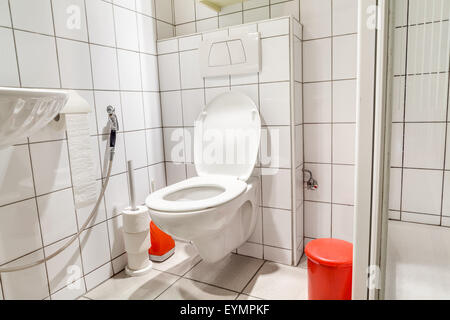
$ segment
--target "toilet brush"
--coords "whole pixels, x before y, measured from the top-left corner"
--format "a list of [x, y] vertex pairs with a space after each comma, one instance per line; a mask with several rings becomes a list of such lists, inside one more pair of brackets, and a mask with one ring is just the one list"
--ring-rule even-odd
[[125, 247], [128, 257], [128, 264], [125, 269], [126, 274], [130, 276], [139, 276], [147, 274], [152, 268], [152, 263], [149, 259], [148, 253], [150, 238], [150, 229], [149, 231], [150, 217], [147, 207], [143, 206], [136, 206], [134, 178], [134, 167], [132, 161], [128, 161], [128, 172], [130, 203], [130, 207], [125, 209], [122, 213], [123, 221], [123, 232]]

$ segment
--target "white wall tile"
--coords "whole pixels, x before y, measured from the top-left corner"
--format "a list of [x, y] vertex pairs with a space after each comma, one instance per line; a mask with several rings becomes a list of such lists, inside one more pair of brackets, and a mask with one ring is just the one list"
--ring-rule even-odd
[[333, 205], [332, 210], [333, 210], [332, 215], [332, 237], [350, 242], [353, 242], [353, 225], [354, 207], [352, 206]]
[[92, 89], [92, 81], [89, 48], [88, 44], [64, 39], [57, 39], [58, 53], [58, 58], [61, 76], [61, 83], [63, 88], [78, 89]]
[[183, 111], [182, 100], [180, 91], [170, 91], [168, 92], [161, 92], [161, 99], [162, 119], [164, 127], [173, 127], [182, 126], [183, 122]]
[[168, 162], [167, 164], [166, 162], [167, 185], [171, 185], [184, 180], [186, 179], [186, 173], [185, 166], [184, 164], [180, 164]]
[[147, 167], [135, 170], [135, 177], [136, 195], [136, 200], [137, 204], [141, 205], [145, 205], [145, 201], [148, 196], [149, 196], [150, 192], [150, 188]]
[[389, 203], [389, 209], [396, 210], [400, 210], [401, 197], [402, 177], [402, 169], [398, 168], [391, 168], [390, 171], [390, 183], [389, 188], [390, 186]]
[[53, 243], [76, 233], [77, 231], [77, 226], [72, 189], [66, 189], [64, 190], [42, 196], [37, 198], [38, 207], [44, 245], [47, 245]]
[[198, 67], [199, 61], [199, 55], [197, 50], [193, 51], [180, 52], [180, 59], [181, 81], [181, 89], [199, 88], [203, 88], [203, 79], [200, 74], [200, 71]]
[[105, 263], [110, 260], [110, 256], [108, 240], [108, 233], [106, 223], [104, 222], [89, 229], [82, 233], [80, 240], [81, 248], [81, 252], [83, 259], [84, 272], [88, 273], [92, 271]]
[[122, 50], [118, 50], [117, 53], [118, 61], [118, 65], [120, 85], [121, 90], [142, 90], [141, 79], [140, 61], [140, 57], [138, 53]]
[[69, 187], [70, 187], [71, 182], [67, 144], [67, 141], [56, 141], [52, 142], [49, 142], [33, 144], [30, 147], [33, 170], [37, 195], [43, 194]]
[[[21, 271], [10, 273], [2, 273], [2, 283], [4, 298], [8, 300], [41, 300], [45, 298], [49, 295], [49, 291], [46, 273], [45, 265], [43, 264]], [[17, 266], [33, 262], [40, 259], [44, 258], [43, 250], [39, 250], [35, 252], [19, 259], [5, 266]]]
[[331, 124], [304, 124], [304, 142], [305, 162], [314, 162], [331, 163]]
[[110, 218], [120, 214], [123, 209], [129, 205], [128, 188], [128, 184], [126, 174], [119, 174], [111, 177], [108, 187], [105, 193], [105, 200], [107, 213], [107, 217]]
[[159, 78], [161, 91], [176, 90], [180, 90], [180, 75], [179, 53], [174, 53], [172, 54], [167, 54], [158, 56], [158, 62], [159, 70], [164, 70], [159, 73]]
[[290, 53], [289, 48], [289, 36], [283, 36], [266, 39], [261, 39], [262, 60], [260, 76], [259, 78], [260, 82], [269, 82], [289, 80], [290, 76], [289, 57]]
[[[305, 196], [305, 200], [317, 201], [326, 202], [331, 202], [331, 186], [332, 188], [331, 179], [332, 175], [331, 170], [331, 164], [305, 164], [305, 170], [309, 170], [312, 172], [314, 179], [316, 179], [318, 183], [318, 189], [314, 190], [309, 190], [305, 189], [304, 194]], [[304, 180], [309, 179], [309, 174], [305, 172], [304, 175]]]
[[333, 15], [333, 35], [339, 35], [352, 33], [356, 33], [358, 28], [358, 3], [353, 0], [334, 0], [332, 5]]
[[267, 207], [284, 209], [291, 210], [291, 170], [285, 169], [265, 169], [264, 173], [265, 173], [262, 177], [262, 196], [263, 206]]
[[28, 198], [34, 196], [34, 191], [29, 152], [27, 146], [16, 146], [14, 147], [4, 148], [0, 150], [0, 205], [4, 205], [10, 203]]
[[355, 164], [355, 158], [356, 128], [356, 124], [335, 124], [333, 127], [333, 163], [344, 164]]
[[55, 41], [52, 37], [19, 31], [15, 31], [15, 35], [21, 80], [24, 87], [43, 87], [60, 88]]
[[[2, 241], [10, 243], [0, 248], [0, 264], [3, 264], [30, 252], [39, 249], [42, 245], [38, 216], [35, 199], [25, 201], [16, 203], [8, 206], [0, 207], [0, 230], [2, 237]], [[9, 239], [14, 239], [14, 241], [9, 241]]]
[[314, 238], [327, 238], [331, 237], [331, 204], [325, 203], [321, 203], [311, 202], [305, 201], [304, 207], [305, 237]]
[[94, 89], [101, 90], [119, 90], [119, 80], [117, 60], [116, 50], [111, 48], [100, 46], [95, 45], [91, 45], [91, 52], [92, 66], [94, 85]]
[[89, 37], [90, 42], [93, 43], [111, 46], [115, 46], [115, 35], [114, 31], [115, 29], [113, 13], [113, 6], [110, 4], [100, 0], [90, 0], [86, 2]]
[[446, 121], [448, 88], [448, 74], [431, 74], [427, 75], [423, 75], [407, 76], [406, 97], [405, 121]]
[[150, 188], [151, 190], [154, 186], [154, 190], [151, 192], [161, 189], [161, 188], [166, 186], [165, 166], [164, 162], [159, 164], [148, 167], [148, 171], [150, 184]]
[[333, 165], [333, 175], [332, 198], [332, 202], [339, 204], [354, 205], [354, 188], [355, 190], [354, 182], [355, 170], [354, 166], [344, 165]]
[[356, 122], [356, 80], [345, 80], [343, 81], [335, 81], [332, 83], [333, 87], [333, 122]]
[[405, 160], [404, 167], [421, 168], [442, 169], [444, 164], [445, 140], [446, 124], [430, 123], [409, 123], [405, 125], [405, 147], [404, 154]]
[[276, 248], [268, 246], [264, 246], [264, 259], [267, 260], [272, 261], [283, 264], [290, 265], [292, 260], [292, 255], [291, 250]]
[[263, 259], [263, 251], [264, 246], [260, 244], [250, 243], [251, 242], [247, 242], [237, 249], [237, 254], [252, 257], [259, 259]]
[[403, 124], [401, 123], [394, 123], [392, 124], [391, 135], [391, 166], [400, 167], [402, 166], [403, 162]]
[[248, 23], [258, 21], [269, 19], [270, 15], [270, 9], [267, 5], [266, 7], [261, 7], [256, 9], [246, 10], [244, 12], [244, 23]]
[[443, 200], [443, 204], [442, 215], [446, 216], [450, 216], [450, 172], [445, 172], [444, 185]]
[[[50, 288], [51, 293], [55, 293], [57, 291], [70, 284], [74, 281], [80, 279], [82, 276], [82, 269], [80, 251], [78, 240], [76, 241], [68, 247], [60, 254], [46, 262]], [[68, 242], [67, 238], [49, 246], [44, 249], [46, 256], [51, 255]]]
[[148, 164], [150, 165], [165, 161], [164, 160], [163, 141], [162, 129], [151, 129], [147, 131], [147, 144], [148, 160]]
[[119, 6], [121, 6], [127, 8], [131, 10], [136, 10], [136, 5], [135, 0], [112, 0], [113, 3]]
[[147, 157], [146, 140], [146, 136], [145, 131], [136, 131], [132, 132], [128, 132], [124, 134], [125, 138], [125, 144], [127, 156], [127, 161], [133, 160], [134, 166], [137, 168], [143, 167], [147, 165]]
[[318, 83], [314, 83], [304, 84], [303, 87], [304, 119], [305, 123], [323, 123], [321, 122], [329, 123], [331, 122], [332, 100], [332, 82], [320, 82]]
[[34, 1], [20, 0], [12, 0], [10, 2], [12, 17], [14, 28], [35, 32], [51, 35], [54, 35], [52, 13], [50, 0], [38, 0]]
[[163, 39], [173, 37], [174, 35], [175, 27], [174, 29], [173, 25], [167, 23], [159, 20], [157, 20], [157, 38], [159, 39]]
[[299, 1], [293, 0], [289, 1], [287, 1], [274, 4], [274, 1], [271, 2], [270, 10], [270, 14], [271, 18], [281, 17], [289, 15], [292, 15], [295, 19], [299, 20], [300, 19], [299, 14]]
[[419, 213], [440, 214], [441, 207], [442, 187], [443, 172], [441, 171], [420, 170], [410, 169], [405, 169], [403, 175], [402, 211], [406, 211]]
[[135, 12], [115, 6], [114, 7], [114, 12], [115, 28], [117, 47], [130, 50], [137, 51], [139, 50], [139, 45], [137, 23], [137, 17]]
[[52, 5], [56, 36], [83, 41], [87, 41], [87, 27], [86, 18], [85, 5], [83, 0], [52, 0]]
[[[94, 209], [95, 203], [92, 204], [76, 210], [77, 217], [78, 221], [78, 225], [79, 229], [85, 224], [93, 209]], [[106, 210], [104, 200], [104, 198], [101, 202], [99, 207], [95, 216], [88, 225], [89, 227], [104, 221], [106, 220]], [[102, 181], [98, 180], [100, 181], [97, 181], [97, 196], [98, 194], [99, 196], [102, 185]]]
[[190, 22], [192, 23], [181, 24], [183, 25], [177, 25], [175, 29], [175, 35], [177, 36], [181, 36], [188, 35], [192, 34], [196, 32], [196, 23], [194, 22]]
[[260, 113], [263, 126], [264, 125], [290, 125], [290, 87], [288, 82], [284, 82], [282, 83], [278, 83], [260, 84]]
[[2, 71], [0, 74], [0, 85], [7, 86], [19, 86], [19, 77], [16, 60], [16, 55], [15, 51], [14, 44], [13, 34], [11, 30], [1, 28], [0, 31], [0, 46], [2, 47], [2, 51], [0, 53], [0, 67]]
[[195, 1], [193, 0], [174, 0], [174, 16], [175, 20], [174, 22], [176, 25], [184, 23], [191, 22], [195, 20]]
[[0, 0], [0, 26], [2, 26], [11, 27], [11, 20], [9, 6], [9, 0]]
[[144, 91], [159, 91], [159, 83], [157, 69], [158, 71], [158, 62], [156, 56], [144, 54], [140, 54], [141, 64], [141, 69], [142, 87]]
[[303, 75], [304, 82], [322, 81], [326, 81], [331, 80], [331, 38], [317, 40], [307, 41], [303, 43], [303, 61], [307, 61], [303, 66], [304, 70]]
[[259, 23], [258, 24], [258, 32], [260, 32], [261, 37], [268, 37], [279, 36], [289, 34], [289, 19], [278, 19], [280, 20], [275, 20]]
[[165, 161], [180, 162], [185, 162], [185, 155], [184, 134], [184, 130], [181, 128], [163, 128], [164, 137], [164, 141]]
[[239, 12], [235, 13], [221, 16], [219, 16], [219, 28], [222, 28], [230, 26], [242, 24], [243, 21], [243, 17], [241, 13]]
[[156, 21], [153, 19], [144, 15], [138, 14], [137, 17], [138, 28], [139, 44], [140, 51], [145, 53], [152, 54], [156, 54]]
[[264, 244], [267, 245], [281, 248], [290, 249], [292, 248], [291, 225], [291, 219], [292, 219], [290, 211], [282, 210], [275, 209], [263, 208], [263, 224]]
[[122, 102], [122, 108], [124, 128], [125, 131], [140, 130], [145, 128], [144, 116], [142, 96], [141, 93], [133, 92], [121, 92]]
[[356, 78], [356, 72], [357, 66], [355, 62], [357, 61], [357, 35], [346, 35], [346, 36], [333, 37], [333, 79], [347, 79]]
[[181, 94], [182, 94], [183, 108], [183, 126], [194, 126], [196, 120], [197, 120], [200, 113], [205, 106], [204, 99], [204, 89], [195, 89], [193, 90], [183, 90]]
[[172, 12], [173, 12], [172, 5], [172, 1], [162, 0], [155, 0], [155, 6], [156, 18], [169, 23], [173, 23], [173, 19]]
[[113, 269], [111, 265], [111, 263], [108, 263], [104, 265], [85, 276], [86, 285], [86, 289], [88, 290], [92, 290], [93, 289], [114, 275]]
[[145, 124], [146, 128], [152, 128], [161, 127], [162, 125], [161, 106], [159, 93], [155, 93], [143, 92], [143, 99], [145, 119]]
[[425, 2], [418, 0], [411, 0], [409, 3], [409, 8], [410, 12], [409, 19], [409, 24], [414, 24], [435, 21], [442, 19], [444, 20], [450, 18], [450, 3], [447, 1], [432, 0]]
[[331, 36], [331, 20], [332, 22], [331, 0], [300, 0], [300, 20], [304, 26], [304, 34], [303, 32], [304, 39], [310, 39], [321, 38]]

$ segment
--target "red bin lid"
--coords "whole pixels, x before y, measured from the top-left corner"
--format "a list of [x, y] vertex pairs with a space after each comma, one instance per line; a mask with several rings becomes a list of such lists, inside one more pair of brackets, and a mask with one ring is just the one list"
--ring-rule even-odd
[[334, 267], [344, 267], [352, 265], [353, 251], [353, 245], [349, 242], [337, 239], [317, 239], [309, 242], [305, 248], [305, 253], [308, 258], [317, 263], [323, 265]]

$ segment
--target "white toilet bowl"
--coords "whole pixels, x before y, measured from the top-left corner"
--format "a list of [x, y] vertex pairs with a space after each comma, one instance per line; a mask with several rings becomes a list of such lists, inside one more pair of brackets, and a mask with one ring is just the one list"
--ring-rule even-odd
[[199, 176], [185, 180], [157, 191], [150, 195], [146, 200], [153, 221], [163, 231], [176, 237], [192, 241], [197, 248], [201, 257], [208, 262], [216, 262], [246, 242], [254, 231], [259, 212], [258, 207], [259, 179], [251, 176], [255, 165], [260, 141], [261, 123], [257, 107], [248, 96], [238, 93], [226, 93], [217, 97], [204, 109], [195, 125], [194, 144], [194, 160], [196, 169]]

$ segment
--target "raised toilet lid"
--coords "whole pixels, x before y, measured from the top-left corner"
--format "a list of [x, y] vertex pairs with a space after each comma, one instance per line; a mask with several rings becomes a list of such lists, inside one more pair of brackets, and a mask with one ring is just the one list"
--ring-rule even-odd
[[242, 93], [234, 92], [228, 92], [218, 96], [210, 102], [199, 116], [195, 124], [194, 139], [194, 159], [195, 167], [199, 176], [207, 176], [214, 175], [235, 177], [243, 181], [247, 181], [253, 171], [257, 158], [260, 143], [261, 129], [261, 121], [257, 107], [251, 98]]

